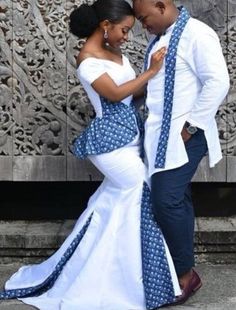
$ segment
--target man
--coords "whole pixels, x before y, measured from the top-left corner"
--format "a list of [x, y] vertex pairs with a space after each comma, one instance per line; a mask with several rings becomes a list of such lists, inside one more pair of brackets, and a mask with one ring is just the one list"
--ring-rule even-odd
[[144, 143], [151, 181], [153, 205], [155, 217], [163, 232], [171, 253], [182, 290], [182, 295], [177, 298], [177, 303], [184, 303], [190, 295], [201, 287], [201, 281], [194, 268], [194, 251], [193, 247], [194, 225], [194, 215], [191, 197], [190, 183], [199, 163], [207, 151], [211, 168], [222, 158], [215, 117], [218, 108], [227, 94], [229, 87], [229, 79], [227, 69], [218, 38], [215, 32], [207, 25], [195, 19], [191, 18], [185, 8], [177, 8], [171, 0], [132, 0], [136, 17], [149, 32], [154, 35], [151, 39], [145, 61], [145, 67], [149, 66], [150, 54], [165, 45], [168, 49], [164, 64], [160, 72], [148, 82], [147, 89], [146, 104], [149, 111], [145, 126], [145, 139]]

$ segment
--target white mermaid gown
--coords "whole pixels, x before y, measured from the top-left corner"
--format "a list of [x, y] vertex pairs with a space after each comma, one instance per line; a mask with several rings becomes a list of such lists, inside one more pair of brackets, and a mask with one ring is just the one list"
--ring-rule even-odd
[[[24, 266], [17, 271], [5, 284], [5, 288], [11, 295], [18, 289], [29, 289], [42, 284], [55, 272], [57, 276], [53, 284], [40, 295], [35, 297], [18, 298], [27, 304], [32, 305], [42, 310], [140, 310], [151, 309], [147, 305], [143, 281], [142, 250], [140, 221], [141, 223], [141, 202], [143, 190], [143, 183], [147, 182], [146, 175], [146, 168], [140, 157], [139, 134], [132, 142], [111, 152], [98, 155], [92, 155], [88, 157], [92, 162], [105, 176], [104, 180], [98, 189], [90, 198], [87, 207], [78, 220], [73, 230], [55, 254], [40, 264]], [[98, 117], [102, 117], [102, 109], [99, 97], [90, 84], [98, 77], [106, 71], [118, 85], [134, 77], [134, 73], [127, 58], [123, 56], [123, 64], [119, 65], [111, 61], [89, 58], [82, 62], [78, 69], [78, 75], [94, 107]], [[174, 292], [176, 296], [181, 293], [172, 261], [167, 247], [164, 241], [167, 260]], [[129, 97], [122, 101], [129, 106], [133, 97]], [[65, 254], [74, 244], [74, 249], [70, 253], [69, 259]], [[157, 268], [162, 268], [162, 262], [160, 262]], [[63, 268], [59, 267], [63, 264]]]

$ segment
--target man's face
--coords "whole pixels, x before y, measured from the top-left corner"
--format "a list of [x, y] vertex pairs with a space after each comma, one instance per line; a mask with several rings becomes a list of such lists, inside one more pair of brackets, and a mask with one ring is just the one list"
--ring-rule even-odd
[[151, 0], [135, 0], [133, 6], [135, 13], [136, 18], [142, 23], [143, 28], [147, 29], [148, 33], [159, 35], [166, 31], [165, 22], [165, 15], [163, 10], [159, 7], [158, 2], [159, 1]]

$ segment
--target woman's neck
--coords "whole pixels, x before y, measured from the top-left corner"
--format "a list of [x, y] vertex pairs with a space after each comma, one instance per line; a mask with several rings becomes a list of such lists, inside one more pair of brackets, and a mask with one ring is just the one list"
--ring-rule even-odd
[[104, 53], [105, 56], [105, 54], [108, 56], [112, 54], [113, 55], [120, 55], [121, 51], [119, 48], [114, 48], [110, 45], [105, 42], [103, 35], [100, 31], [95, 31], [86, 41], [84, 48], [85, 46], [85, 48], [90, 50], [91, 52], [94, 51], [94, 53]]

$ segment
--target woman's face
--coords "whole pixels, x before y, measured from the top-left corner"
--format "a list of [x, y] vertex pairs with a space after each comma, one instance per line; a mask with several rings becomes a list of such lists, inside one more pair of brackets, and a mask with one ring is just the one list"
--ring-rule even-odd
[[133, 16], [126, 16], [122, 21], [116, 24], [114, 24], [110, 23], [110, 25], [107, 30], [108, 30], [108, 37], [106, 41], [111, 46], [114, 48], [118, 48], [124, 43], [128, 40], [128, 34], [130, 30], [133, 26], [135, 21], [135, 17]]

